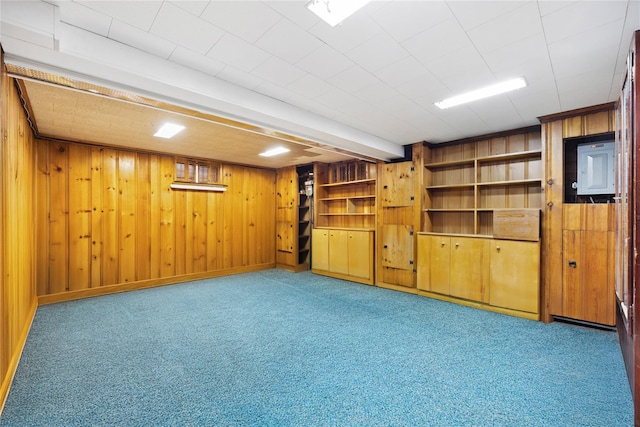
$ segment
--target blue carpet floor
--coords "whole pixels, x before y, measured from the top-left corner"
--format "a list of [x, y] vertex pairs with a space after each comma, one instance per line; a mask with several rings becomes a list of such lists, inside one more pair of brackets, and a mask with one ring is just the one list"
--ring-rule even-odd
[[632, 426], [632, 401], [616, 333], [560, 323], [546, 324], [478, 310], [398, 292], [302, 273], [271, 270], [39, 307], [4, 411], [0, 419], [0, 426]]

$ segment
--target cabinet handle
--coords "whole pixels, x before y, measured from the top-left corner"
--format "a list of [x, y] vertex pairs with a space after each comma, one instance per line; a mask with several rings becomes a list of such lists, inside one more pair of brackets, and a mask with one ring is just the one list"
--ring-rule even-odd
[[499, 251], [500, 251], [501, 247], [500, 246], [496, 246], [496, 250]]
[[458, 241], [457, 243], [456, 241], [455, 246], [458, 247], [459, 245]]
[[441, 246], [445, 246], [445, 242], [441, 242]]
[[569, 260], [568, 265], [573, 268], [577, 268], [577, 262], [574, 260]]

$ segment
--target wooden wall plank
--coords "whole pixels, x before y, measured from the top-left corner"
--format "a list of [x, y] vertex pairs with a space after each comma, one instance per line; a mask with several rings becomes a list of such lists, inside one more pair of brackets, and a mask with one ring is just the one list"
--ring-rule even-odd
[[103, 191], [102, 195], [103, 211], [103, 232], [102, 285], [111, 285], [119, 283], [119, 252], [118, 248], [119, 226], [118, 195], [118, 165], [117, 152], [112, 149], [103, 149], [103, 172], [102, 179]]
[[91, 272], [90, 287], [98, 287], [102, 285], [102, 259], [103, 237], [103, 205], [102, 201], [103, 191], [103, 185], [102, 178], [103, 170], [102, 166], [103, 150], [97, 147], [91, 147], [91, 203], [92, 207], [91, 218]]
[[118, 164], [118, 181], [119, 185], [118, 200], [120, 213], [119, 236], [119, 250], [120, 282], [131, 282], [136, 281], [136, 204], [137, 200], [136, 177], [136, 154], [129, 152], [123, 151], [119, 153]]
[[50, 229], [49, 224], [49, 143], [45, 141], [37, 141], [36, 146], [36, 157], [37, 157], [35, 194], [36, 202], [36, 212], [37, 236], [36, 247], [40, 248], [36, 255], [36, 287], [38, 295], [49, 293], [49, 243], [50, 239], [49, 234]]
[[160, 160], [156, 154], [150, 157], [150, 210], [149, 214], [150, 222], [150, 233], [149, 237], [150, 255], [149, 261], [150, 265], [150, 278], [155, 279], [161, 277], [161, 246], [160, 231], [161, 225], [161, 183]]
[[145, 280], [151, 278], [151, 228], [155, 226], [151, 219], [151, 181], [150, 158], [155, 157], [147, 154], [138, 153], [136, 160], [136, 186], [135, 229], [136, 236], [135, 241], [136, 280]]
[[160, 249], [161, 271], [161, 277], [168, 277], [176, 275], [175, 262], [175, 240], [174, 209], [175, 205], [174, 198], [174, 193], [169, 186], [173, 180], [173, 173], [174, 163], [172, 159], [167, 157], [162, 157], [160, 163], [160, 174], [161, 178], [160, 189], [161, 193], [160, 220]]
[[207, 200], [208, 202], [207, 192], [196, 192], [194, 195], [192, 216], [193, 220], [193, 272], [202, 272], [207, 271], [207, 261], [206, 257], [207, 253]]
[[69, 189], [68, 193], [69, 219], [69, 253], [74, 255], [68, 257], [69, 279], [69, 290], [87, 289], [91, 284], [91, 225], [92, 221], [91, 214], [92, 210], [91, 199], [92, 192], [91, 183], [91, 151], [88, 146], [73, 144], [68, 146], [69, 174], [68, 181]]
[[50, 143], [49, 157], [51, 164], [51, 169], [49, 189], [50, 193], [49, 230], [49, 283], [48, 290], [50, 294], [68, 291], [68, 234], [67, 175], [68, 171], [67, 144], [59, 143]]

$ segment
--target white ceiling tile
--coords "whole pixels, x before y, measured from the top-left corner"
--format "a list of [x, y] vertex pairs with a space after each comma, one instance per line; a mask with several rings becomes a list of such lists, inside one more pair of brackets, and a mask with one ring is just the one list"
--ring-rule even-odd
[[[534, 35], [543, 33], [538, 8], [536, 3], [530, 2], [522, 6], [503, 14], [496, 18], [481, 25], [477, 26], [468, 32], [474, 46], [481, 52], [488, 52], [508, 45], [530, 37]], [[505, 37], [505, 33], [510, 34], [510, 37]]]
[[378, 2], [385, 5], [375, 12], [371, 14], [372, 18], [397, 41], [401, 42], [418, 34], [428, 28], [453, 17], [451, 12], [445, 2], [427, 1], [404, 1], [400, 2]]
[[621, 24], [613, 22], [549, 45], [548, 49], [556, 78], [563, 78], [568, 74], [579, 73], [582, 69], [603, 66], [611, 67], [612, 72], [616, 66], [619, 43], [621, 35]]
[[551, 44], [587, 32], [610, 22], [624, 19], [627, 8], [627, 1], [609, 0], [611, 1], [585, 1], [577, 2], [566, 7], [544, 16], [542, 21], [548, 44]]
[[54, 12], [55, 8], [52, 4], [40, 2], [20, 1], [0, 1], [0, 15], [4, 21], [35, 30], [42, 33], [50, 34], [54, 34]]
[[559, 98], [557, 91], [554, 87], [529, 85], [531, 86], [518, 91], [509, 97], [522, 118], [536, 118], [542, 116], [561, 112]]
[[336, 87], [348, 93], [352, 93], [359, 90], [364, 87], [373, 84], [378, 81], [378, 79], [358, 65], [355, 65], [326, 80]]
[[108, 34], [112, 19], [111, 17], [84, 6], [75, 2], [66, 1], [59, 3], [60, 17], [61, 21], [106, 37]]
[[[419, 34], [401, 43], [411, 54], [415, 58], [426, 66], [432, 61], [447, 55], [449, 52], [460, 49], [464, 47], [472, 46], [468, 36], [456, 21], [452, 19], [443, 22], [431, 28], [427, 29]], [[446, 39], [446, 43], [442, 42]]]
[[311, 98], [315, 98], [324, 94], [334, 89], [334, 87], [328, 83], [312, 74], [305, 74], [304, 76], [288, 85], [288, 88], [297, 94]]
[[258, 77], [278, 85], [285, 86], [304, 76], [305, 72], [294, 66], [278, 58], [272, 56], [253, 70], [252, 73]]
[[210, 49], [206, 56], [220, 62], [228, 64], [234, 67], [248, 72], [253, 70], [259, 65], [265, 62], [271, 55], [234, 35], [227, 33]]
[[540, 15], [545, 16], [558, 10], [564, 8], [578, 2], [575, 0], [566, 1], [562, 0], [554, 0], [552, 1], [538, 1], [538, 6], [540, 11]]
[[255, 44], [264, 50], [282, 59], [291, 63], [296, 63], [306, 56], [320, 47], [322, 42], [305, 31], [298, 26], [285, 19], [282, 19], [268, 30], [264, 35], [259, 38]]
[[533, 60], [549, 64], [549, 59], [546, 41], [543, 34], [538, 34], [491, 51], [483, 53], [482, 56], [492, 72], [497, 73], [502, 73], [506, 70], [512, 69], [522, 64], [531, 64]]
[[431, 62], [426, 68], [440, 81], [459, 82], [449, 86], [453, 91], [465, 91], [486, 84], [486, 76], [491, 74], [486, 64], [482, 58], [473, 47], [469, 46], [449, 53], [445, 56]]
[[181, 8], [195, 16], [200, 16], [206, 8], [210, 2], [207, 0], [176, 0], [170, 2]]
[[375, 75], [381, 80], [391, 87], [396, 87], [417, 79], [427, 74], [429, 74], [425, 67], [414, 58], [412, 57], [406, 57], [375, 72]]
[[296, 63], [297, 66], [311, 73], [324, 80], [325, 80], [353, 66], [355, 64], [345, 56], [328, 45], [323, 44], [322, 46], [305, 57]]
[[163, 58], [168, 58], [176, 47], [176, 44], [149, 33], [131, 25], [118, 21], [113, 21], [108, 34], [109, 38], [130, 46]]
[[367, 103], [339, 89], [334, 89], [316, 98], [315, 100], [320, 103], [325, 105], [330, 106], [343, 113], [349, 113], [358, 112], [371, 108]]
[[89, 8], [113, 17], [113, 18], [134, 26], [146, 31], [149, 31], [163, 3], [162, 1], [128, 1], [124, 0], [112, 1], [96, 1], [90, 0], [88, 1], [77, 2]]
[[256, 1], [211, 1], [201, 17], [211, 23], [251, 43], [255, 42], [269, 30], [273, 26], [283, 17], [262, 2]]
[[380, 33], [358, 46], [348, 52], [348, 56], [366, 70], [374, 72], [388, 65], [398, 61], [408, 56], [408, 52], [399, 45], [386, 33]]
[[216, 74], [216, 77], [227, 82], [249, 89], [252, 89], [260, 85], [264, 80], [252, 74], [236, 68], [231, 66], [226, 66]]
[[363, 43], [379, 33], [381, 29], [368, 15], [362, 14], [357, 14], [349, 18], [349, 21], [333, 28], [324, 22], [317, 23], [310, 31], [311, 34], [323, 41], [337, 50], [344, 53]]
[[612, 100], [607, 99], [609, 92], [608, 88], [600, 87], [594, 87], [589, 90], [580, 89], [575, 91], [563, 92], [559, 93], [560, 101], [560, 111], [567, 111], [582, 108], [607, 102]]
[[518, 1], [447, 1], [448, 5], [464, 29], [469, 30], [488, 22], [514, 9], [521, 7], [528, 2]]
[[226, 66], [221, 62], [210, 57], [201, 55], [183, 47], [178, 46], [173, 52], [169, 58], [169, 60], [190, 68], [212, 75], [216, 75]]
[[269, 7], [300, 27], [308, 31], [313, 27], [318, 24], [318, 17], [306, 7], [308, 1], [284, 1], [279, 0], [275, 1], [265, 1], [264, 3]]
[[271, 98], [286, 102], [293, 96], [295, 95], [295, 93], [281, 86], [274, 84], [270, 82], [262, 82], [260, 85], [256, 86], [253, 90], [268, 96]]
[[362, 100], [373, 105], [377, 105], [386, 101], [387, 99], [392, 98], [398, 95], [398, 92], [393, 89], [386, 84], [380, 81], [379, 81], [371, 85], [363, 88], [357, 91], [353, 92], [353, 95]]
[[151, 32], [192, 50], [199, 53], [206, 54], [221, 37], [224, 33], [222, 30], [203, 20], [170, 3], [165, 3], [158, 13], [151, 30]]
[[450, 93], [450, 89], [446, 87], [436, 78], [432, 74], [428, 73], [418, 78], [401, 85], [395, 88], [399, 93], [403, 93], [406, 97], [420, 105], [431, 104], [444, 98]]

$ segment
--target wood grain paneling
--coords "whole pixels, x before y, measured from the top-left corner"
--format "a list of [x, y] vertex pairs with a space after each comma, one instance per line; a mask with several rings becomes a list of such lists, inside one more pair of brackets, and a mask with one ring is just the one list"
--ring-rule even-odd
[[[4, 404], [37, 306], [35, 265], [37, 259], [34, 250], [37, 228], [33, 226], [36, 207], [33, 196], [37, 176], [40, 183], [42, 165], [35, 162], [35, 154], [34, 139], [13, 80], [7, 76], [3, 61], [0, 59], [2, 70], [0, 78], [0, 132], [2, 139], [0, 146], [0, 413]], [[38, 276], [40, 287], [46, 287], [42, 276]], [[46, 242], [46, 238], [40, 239], [38, 243]]]
[[[546, 148], [545, 163], [545, 202], [542, 219], [542, 260], [543, 293], [542, 298], [542, 320], [551, 321], [551, 315], [562, 315], [564, 306], [571, 307], [573, 295], [565, 295], [564, 279], [573, 280], [573, 276], [565, 274], [563, 247], [564, 243], [563, 232], [565, 228], [579, 230], [606, 230], [612, 219], [607, 209], [601, 211], [599, 207], [585, 205], [581, 206], [564, 204], [564, 138], [582, 137], [615, 131], [615, 112], [613, 103], [588, 109], [568, 112], [556, 117], [551, 116], [542, 118], [544, 144]], [[571, 315], [576, 310], [569, 309]]]
[[272, 267], [275, 263], [275, 175], [273, 171], [230, 165], [223, 165], [222, 181], [229, 187], [226, 193], [174, 190], [170, 189], [175, 167], [173, 157], [102, 148], [78, 144], [37, 140], [36, 145], [39, 177], [36, 198], [41, 214], [37, 219], [38, 229], [50, 236], [48, 245], [38, 246], [36, 253], [38, 259], [47, 260], [37, 266], [38, 277], [49, 277], [48, 282], [39, 286], [41, 302], [70, 299], [87, 294], [87, 290], [113, 285], [115, 291], [126, 284], [143, 283], [145, 287], [154, 281], [165, 283], [176, 277], [206, 276], [224, 270], [262, 266]]

